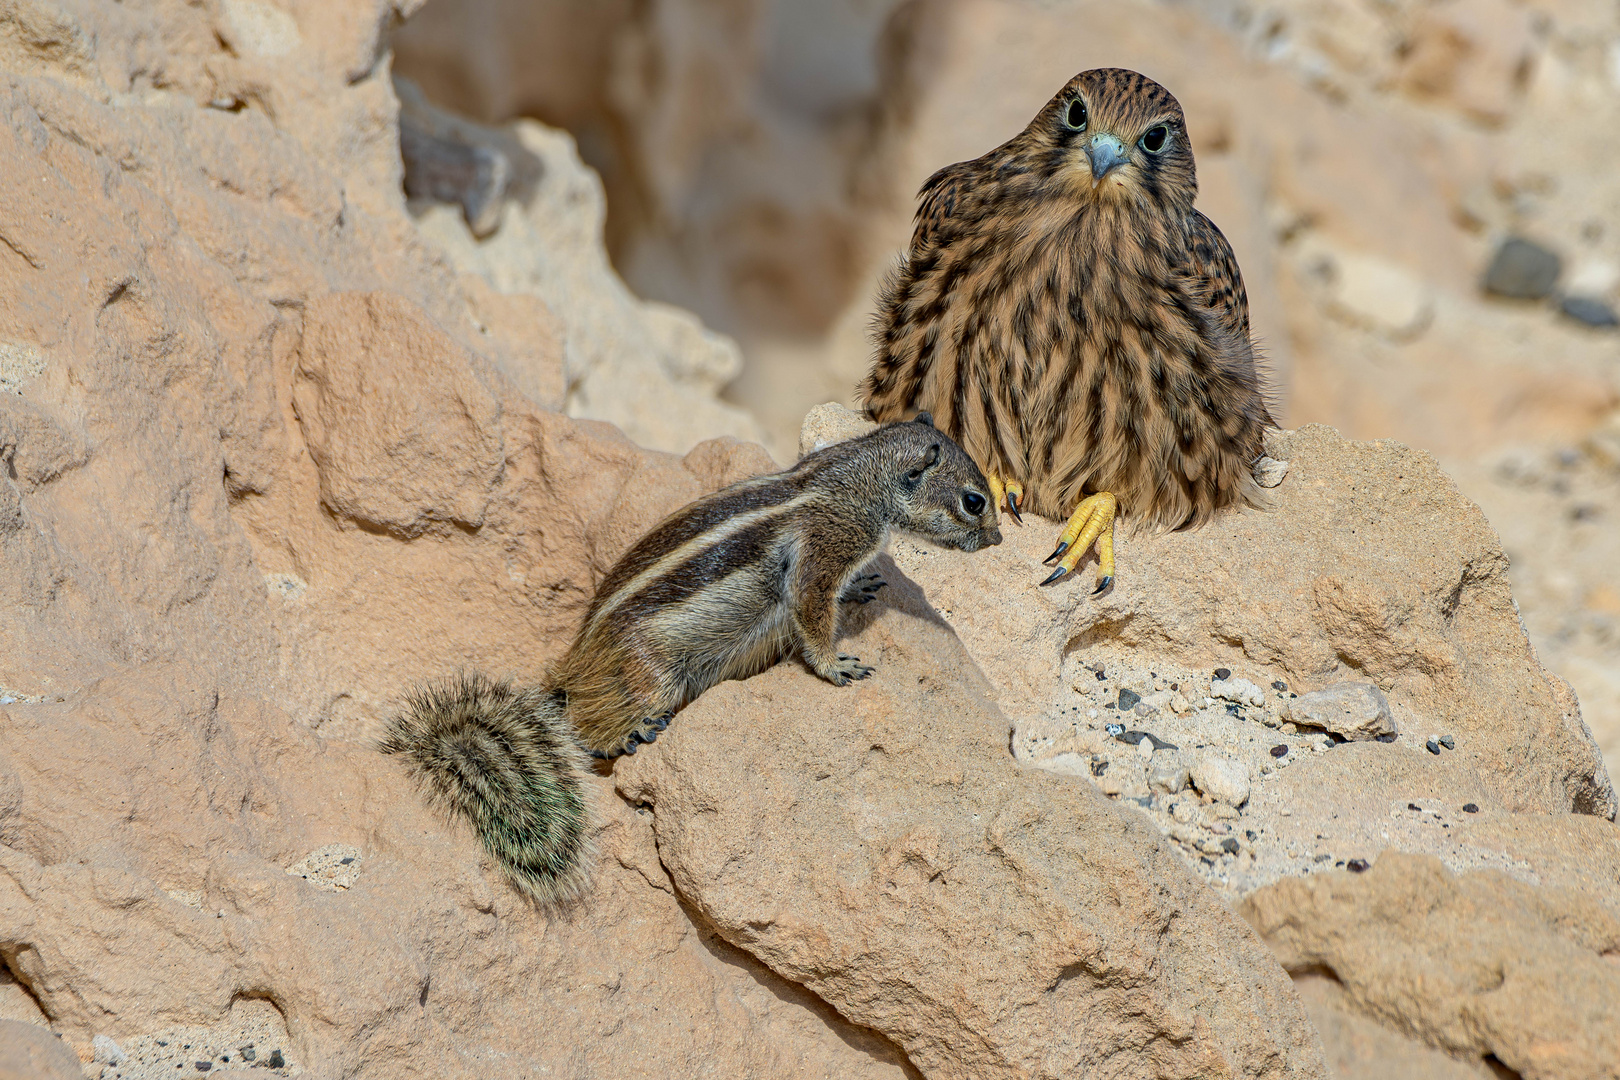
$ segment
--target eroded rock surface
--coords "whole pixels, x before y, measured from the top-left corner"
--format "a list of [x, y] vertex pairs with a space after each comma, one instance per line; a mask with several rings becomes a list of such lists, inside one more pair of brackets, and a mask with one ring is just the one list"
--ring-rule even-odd
[[1117, 1072], [1159, 1077], [1322, 1076], [1319, 1046], [1285, 980], [1211, 893], [1194, 882], [1146, 821], [1112, 806], [1089, 788], [1021, 768], [1006, 753], [1006, 723], [967, 653], [917, 585], [891, 571], [874, 621], [844, 646], [879, 667], [875, 677], [847, 688], [832, 687], [792, 664], [715, 689], [681, 714], [652, 753], [639, 754], [615, 769], [620, 794], [651, 809], [661, 857], [680, 892], [729, 940], [829, 1001], [843, 1016], [891, 1037], [925, 1075], [943, 1077], [1066, 1077]]

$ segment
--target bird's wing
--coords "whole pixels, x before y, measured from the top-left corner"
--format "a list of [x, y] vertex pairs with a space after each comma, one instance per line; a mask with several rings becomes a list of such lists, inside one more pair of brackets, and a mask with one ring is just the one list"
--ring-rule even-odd
[[1195, 293], [1219, 325], [1237, 341], [1247, 343], [1251, 340], [1247, 298], [1240, 270], [1230, 244], [1216, 226], [1198, 210], [1191, 210], [1188, 225], [1187, 273]]
[[919, 192], [920, 204], [916, 215], [911, 247], [914, 252], [929, 244], [943, 242], [955, 233], [953, 219], [963, 199], [971, 189], [973, 162], [960, 162], [940, 169], [928, 179]]

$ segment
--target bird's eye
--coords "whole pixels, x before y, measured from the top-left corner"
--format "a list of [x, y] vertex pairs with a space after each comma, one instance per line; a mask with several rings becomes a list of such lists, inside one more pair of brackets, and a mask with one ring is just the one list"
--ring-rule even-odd
[[1164, 125], [1157, 125], [1145, 133], [1140, 142], [1143, 149], [1150, 153], [1157, 154], [1163, 151], [1169, 142], [1169, 128]]
[[970, 490], [964, 491], [961, 501], [964, 509], [969, 515], [978, 516], [983, 512], [986, 504], [985, 496]]
[[1088, 115], [1086, 106], [1083, 100], [1076, 98], [1070, 104], [1067, 112], [1066, 121], [1068, 127], [1076, 131], [1084, 131], [1088, 122]]

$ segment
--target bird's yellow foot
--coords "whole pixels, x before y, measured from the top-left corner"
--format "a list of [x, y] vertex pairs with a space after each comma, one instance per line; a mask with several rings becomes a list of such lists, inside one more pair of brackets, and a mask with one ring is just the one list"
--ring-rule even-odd
[[1113, 527], [1117, 510], [1117, 499], [1110, 492], [1099, 492], [1084, 499], [1077, 508], [1060, 536], [1056, 551], [1044, 561], [1049, 565], [1056, 561], [1056, 569], [1041, 584], [1049, 584], [1071, 573], [1094, 541], [1098, 551], [1098, 574], [1095, 595], [1106, 589], [1114, 580]]
[[992, 501], [999, 511], [1004, 505], [1017, 524], [1022, 525], [1020, 511], [1024, 495], [1023, 485], [1019, 482], [1010, 480], [1004, 482], [999, 476], [992, 474], [987, 477], [991, 489]]

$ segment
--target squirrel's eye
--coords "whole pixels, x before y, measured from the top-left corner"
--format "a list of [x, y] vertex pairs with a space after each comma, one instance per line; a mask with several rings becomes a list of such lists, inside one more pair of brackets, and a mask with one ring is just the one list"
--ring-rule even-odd
[[1070, 103], [1067, 113], [1066, 120], [1068, 127], [1077, 131], [1084, 131], [1088, 121], [1088, 115], [1085, 103], [1081, 99], [1077, 98]]
[[1157, 125], [1144, 134], [1140, 142], [1143, 149], [1150, 153], [1157, 154], [1163, 151], [1169, 142], [1169, 128], [1164, 125]]
[[985, 497], [975, 491], [965, 491], [962, 496], [962, 506], [967, 513], [974, 516], [980, 515], [984, 510], [986, 503]]

